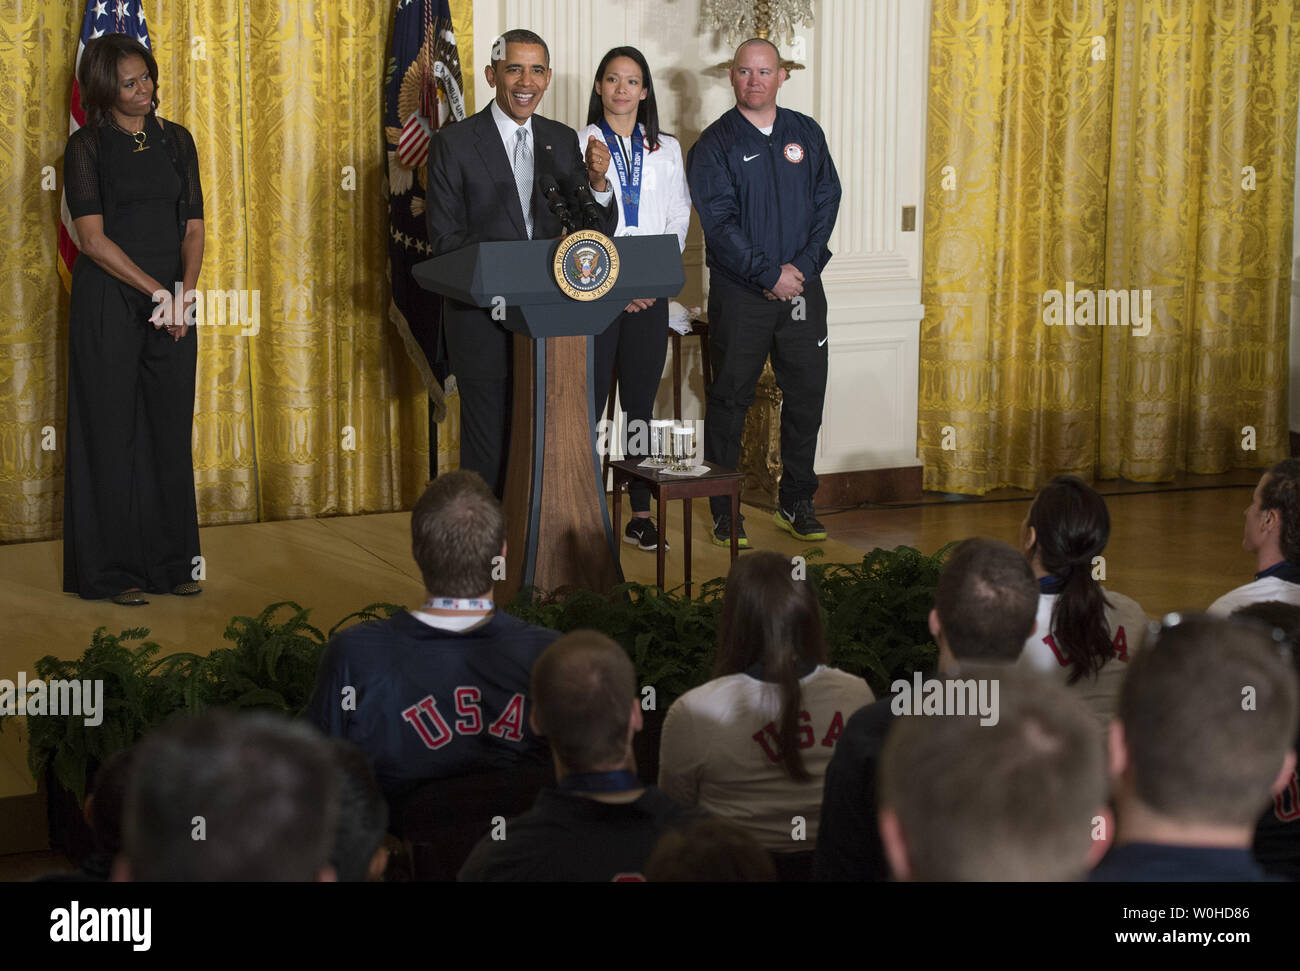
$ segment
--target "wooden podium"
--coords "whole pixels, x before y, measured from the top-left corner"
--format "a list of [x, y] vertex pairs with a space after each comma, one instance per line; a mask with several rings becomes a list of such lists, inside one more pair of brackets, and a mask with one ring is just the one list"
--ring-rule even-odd
[[508, 541], [506, 578], [497, 583], [494, 594], [499, 603], [508, 601], [521, 587], [535, 586], [547, 592], [571, 585], [603, 592], [622, 581], [600, 473], [602, 463], [596, 449], [598, 405], [594, 400], [594, 348], [591, 338], [603, 332], [633, 298], [674, 298], [684, 286], [684, 271], [676, 235], [616, 237], [620, 276], [602, 298], [585, 302], [565, 295], [551, 272], [560, 239], [478, 243], [414, 266], [413, 275], [423, 288], [470, 305], [504, 312], [503, 326], [514, 332], [513, 404], [504, 501]]

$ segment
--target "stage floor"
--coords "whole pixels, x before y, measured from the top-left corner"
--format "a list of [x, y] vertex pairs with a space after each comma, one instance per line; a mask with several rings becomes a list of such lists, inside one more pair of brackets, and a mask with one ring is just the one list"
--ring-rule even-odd
[[[60, 541], [0, 546], [0, 608], [9, 619], [7, 635], [0, 645], [0, 677], [15, 679], [19, 670], [35, 677], [34, 661], [41, 656], [77, 657], [89, 646], [91, 634], [101, 624], [113, 632], [144, 625], [164, 651], [207, 651], [223, 645], [222, 633], [232, 616], [254, 614], [275, 601], [289, 600], [311, 609], [317, 626], [326, 629], [347, 614], [376, 600], [416, 605], [422, 597], [422, 584], [410, 553], [408, 512], [390, 514], [211, 527], [201, 530], [207, 573], [203, 594], [188, 598], [158, 596], [146, 607], [129, 608], [62, 594]], [[1187, 477], [1169, 487], [1102, 483], [1113, 523], [1106, 554], [1107, 586], [1135, 598], [1153, 617], [1178, 608], [1203, 608], [1219, 595], [1252, 578], [1254, 561], [1241, 547], [1243, 516], [1258, 474], [1245, 472], [1212, 477]], [[922, 502], [822, 514], [832, 539], [823, 544], [799, 543], [774, 525], [769, 512], [746, 505], [746, 528], [753, 547], [795, 555], [810, 546], [821, 546], [830, 562], [855, 562], [872, 547], [915, 546], [928, 554], [950, 541], [974, 535], [991, 536], [1015, 543], [1032, 494], [1005, 490], [979, 501], [948, 501], [931, 494]], [[25, 762], [25, 734], [11, 728], [0, 733], [0, 798], [32, 794], [36, 789]], [[693, 579], [698, 582], [727, 573], [730, 552], [707, 541], [711, 524], [706, 500], [693, 502]], [[668, 587], [682, 583], [681, 503], [673, 503], [669, 515]], [[655, 556], [620, 543], [626, 578], [653, 584]]]

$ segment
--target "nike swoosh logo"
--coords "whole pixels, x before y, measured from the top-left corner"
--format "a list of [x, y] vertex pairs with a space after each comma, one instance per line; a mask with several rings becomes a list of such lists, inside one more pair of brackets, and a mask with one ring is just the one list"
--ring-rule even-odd
[[760, 153], [754, 155], [746, 156], [743, 159], [744, 163], [750, 161], [758, 157]]
[[819, 341], [817, 346], [820, 347], [825, 345], [829, 339], [829, 336]]

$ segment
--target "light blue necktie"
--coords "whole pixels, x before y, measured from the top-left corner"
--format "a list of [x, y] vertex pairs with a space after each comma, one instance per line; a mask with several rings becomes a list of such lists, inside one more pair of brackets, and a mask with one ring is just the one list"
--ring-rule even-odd
[[533, 157], [528, 145], [527, 130], [521, 126], [516, 133], [516, 143], [513, 160], [513, 167], [520, 201], [529, 240], [533, 235], [533, 220], [531, 214], [531, 202], [533, 183]]

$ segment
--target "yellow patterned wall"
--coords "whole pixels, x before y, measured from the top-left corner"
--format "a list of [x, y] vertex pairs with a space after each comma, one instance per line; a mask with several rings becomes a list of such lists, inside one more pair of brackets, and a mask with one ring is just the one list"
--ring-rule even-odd
[[[258, 331], [246, 337], [235, 327], [200, 327], [194, 451], [200, 520], [205, 524], [402, 509], [414, 503], [428, 478], [427, 404], [419, 378], [387, 316], [385, 179], [382, 125], [384, 64], [393, 4], [368, 0], [196, 0], [145, 6], [160, 76], [161, 115], [185, 125], [195, 136], [203, 179], [207, 240], [200, 289], [257, 290], [260, 309]], [[0, 236], [7, 242], [0, 273], [0, 540], [30, 540], [58, 536], [61, 520], [68, 299], [55, 269], [59, 192], [41, 186], [60, 179], [75, 49], [84, 6], [74, 0], [2, 1], [0, 5], [0, 102], [9, 108], [0, 124]], [[452, 0], [466, 79], [473, 72], [471, 0]]]
[[[1057, 472], [1150, 481], [1171, 479], [1178, 470], [1207, 473], [1268, 464], [1287, 455], [1287, 349], [1297, 87], [1300, 82], [1300, 7], [1291, 0], [1020, 2], [1009, 0], [936, 0], [932, 19], [919, 418], [919, 445], [926, 489], [977, 494], [1005, 485], [1033, 489]], [[1044, 293], [1084, 290], [1136, 290], [1151, 297], [1150, 333], [1130, 318], [1127, 326], [1046, 326]]]

